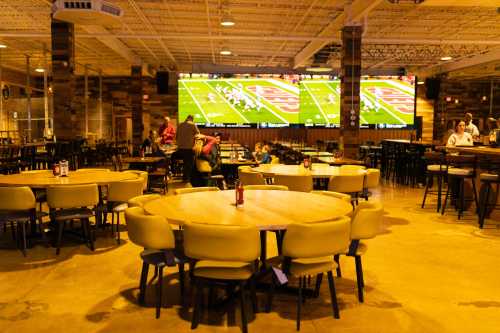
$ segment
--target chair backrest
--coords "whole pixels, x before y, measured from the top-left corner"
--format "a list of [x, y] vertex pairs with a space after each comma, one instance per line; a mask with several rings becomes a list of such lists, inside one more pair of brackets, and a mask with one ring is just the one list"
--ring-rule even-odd
[[330, 178], [328, 186], [328, 190], [331, 191], [345, 193], [352, 193], [359, 192], [363, 191], [364, 184], [364, 180], [365, 174], [351, 174], [345, 173], [347, 174], [342, 174], [334, 176]]
[[62, 209], [83, 207], [96, 206], [99, 200], [98, 188], [96, 184], [87, 184], [83, 185], [77, 185], [59, 186], [49, 187], [47, 190], [47, 202], [50, 208], [62, 208]]
[[431, 152], [424, 152], [424, 160], [427, 165], [432, 164], [436, 164], [440, 165], [445, 164], [445, 155], [441, 152], [429, 151]]
[[350, 195], [338, 192], [330, 191], [313, 191], [310, 193], [313, 193], [330, 196], [333, 197], [343, 200], [350, 204], [351, 204], [351, 197]]
[[276, 155], [271, 155], [271, 164], [280, 164], [280, 160], [279, 157], [275, 156]]
[[165, 218], [155, 215], [145, 215], [144, 210], [140, 207], [132, 207], [125, 210], [125, 217], [129, 238], [133, 243], [148, 249], [159, 250], [171, 249], [175, 248], [175, 238], [171, 226]]
[[221, 191], [220, 190], [218, 187], [194, 187], [190, 188], [182, 188], [176, 189], [174, 190], [174, 194], [178, 195], [180, 194], [184, 194], [198, 192]]
[[356, 207], [352, 221], [351, 226], [351, 239], [359, 240], [372, 238], [379, 234], [381, 228], [384, 209], [381, 203], [376, 201], [365, 201], [359, 203]]
[[340, 168], [340, 173], [342, 173], [354, 171], [362, 170], [366, 169], [366, 167], [362, 165], [341, 165]]
[[26, 171], [22, 171], [19, 173], [24, 174], [38, 174], [47, 173], [47, 170], [28, 170]]
[[262, 174], [258, 172], [253, 171], [250, 169], [239, 169], [238, 172], [239, 175], [239, 179], [243, 185], [264, 185], [267, 183], [266, 182]]
[[77, 172], [107, 172], [111, 171], [109, 169], [101, 168], [83, 168], [75, 170]]
[[312, 163], [311, 165], [313, 169], [316, 168], [328, 168], [331, 166], [327, 163]]
[[189, 257], [195, 259], [225, 261], [236, 261], [251, 262], [257, 259], [260, 254], [260, 236], [258, 228], [252, 225], [238, 226], [240, 225], [216, 225], [192, 223], [186, 223], [184, 226], [184, 244], [185, 254]]
[[36, 207], [36, 202], [35, 197], [32, 191], [29, 187], [25, 186], [23, 187], [0, 187], [0, 210], [17, 211], [21, 211], [33, 209]]
[[347, 216], [336, 220], [316, 223], [295, 223], [288, 226], [283, 241], [283, 255], [292, 258], [310, 258], [328, 256], [340, 253], [348, 248], [350, 240], [350, 235], [351, 221]]
[[473, 168], [475, 171], [477, 164], [477, 156], [473, 155], [455, 155], [447, 154], [446, 157], [446, 162], [449, 167], [466, 168]]
[[311, 175], [274, 175], [274, 183], [277, 185], [282, 185], [287, 186], [290, 191], [309, 192], [313, 190], [313, 181]]
[[148, 187], [148, 172], [139, 170], [127, 170], [123, 172], [136, 174], [138, 176], [143, 180], [143, 191], [146, 191]]
[[284, 191], [288, 190], [288, 187], [283, 185], [246, 185], [245, 187], [244, 185], [244, 190], [286, 190]]
[[380, 169], [370, 168], [368, 169], [367, 170], [365, 186], [367, 188], [373, 188], [378, 187], [380, 178]]
[[137, 178], [137, 179], [114, 182], [110, 183], [108, 187], [108, 194], [107, 199], [111, 202], [128, 202], [129, 199], [142, 195], [143, 191], [143, 186], [144, 182], [142, 178]]
[[158, 194], [149, 194], [145, 195], [142, 195], [134, 197], [128, 200], [128, 206], [131, 207], [143, 207], [145, 203], [154, 200], [161, 198], [162, 197]]

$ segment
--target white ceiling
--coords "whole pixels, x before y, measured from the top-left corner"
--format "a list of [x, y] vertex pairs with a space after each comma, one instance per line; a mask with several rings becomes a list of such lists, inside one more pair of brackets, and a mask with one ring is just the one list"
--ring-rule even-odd
[[[313, 55], [325, 45], [340, 44], [340, 29], [349, 15], [365, 26], [363, 40], [363, 67], [373, 69], [390, 69], [402, 67], [428, 75], [453, 69], [455, 76], [500, 76], [500, 15], [497, 11], [500, 0], [487, 0], [469, 1], [427, 0], [421, 5], [406, 4], [408, 0], [394, 5], [387, 0], [354, 0], [350, 12], [344, 0], [138, 0], [107, 0], [123, 8], [125, 14], [120, 25], [112, 28], [76, 26], [76, 51], [77, 71], [81, 73], [86, 63], [93, 69], [102, 69], [106, 75], [128, 75], [132, 62], [141, 62], [151, 68], [162, 66], [172, 69], [190, 71], [193, 64], [210, 64], [223, 65], [300, 68], [309, 64]], [[25, 55], [30, 54], [34, 68], [42, 62], [43, 44], [50, 48], [50, 0], [0, 0], [0, 40], [9, 47], [1, 52], [4, 66], [19, 69], [25, 69]], [[232, 27], [222, 27], [219, 20], [227, 7], [237, 24]], [[330, 64], [338, 68], [340, 54], [335, 51], [330, 53]], [[222, 56], [218, 53], [223, 46], [233, 51], [232, 56]], [[443, 56], [452, 56], [453, 60], [445, 64], [439, 59]], [[470, 69], [462, 66], [477, 65]]]

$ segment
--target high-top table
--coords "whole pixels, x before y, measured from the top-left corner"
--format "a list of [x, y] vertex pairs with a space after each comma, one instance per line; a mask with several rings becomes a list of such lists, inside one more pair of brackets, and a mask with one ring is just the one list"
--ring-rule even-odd
[[320, 194], [290, 191], [268, 190], [244, 190], [244, 205], [235, 207], [235, 190], [226, 191], [206, 192], [199, 192], [163, 197], [145, 204], [144, 208], [147, 213], [166, 217], [170, 223], [181, 225], [187, 221], [199, 223], [231, 225], [242, 225], [246, 224], [255, 225], [261, 230], [284, 230], [290, 223], [312, 223], [332, 220], [346, 215], [352, 211], [352, 206], [343, 200]]
[[[259, 166], [252, 169], [253, 170], [262, 173], [266, 176], [272, 177], [275, 175], [312, 175], [313, 178], [329, 178], [332, 176], [337, 176], [341, 174], [340, 168], [332, 166], [313, 166], [312, 170], [306, 169], [301, 165], [294, 165], [272, 164], [264, 164]], [[351, 171], [350, 169], [349, 174], [366, 174], [366, 170], [359, 170]]]

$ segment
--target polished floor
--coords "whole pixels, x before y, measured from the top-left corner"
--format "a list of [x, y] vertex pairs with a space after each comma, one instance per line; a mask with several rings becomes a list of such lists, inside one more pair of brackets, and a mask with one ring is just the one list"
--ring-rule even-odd
[[[320, 298], [308, 300], [303, 308], [301, 332], [487, 332], [500, 332], [500, 227], [490, 223], [484, 231], [477, 228], [476, 219], [470, 211], [463, 220], [458, 221], [452, 209], [443, 216], [436, 213], [432, 202], [424, 209], [419, 208], [423, 190], [403, 187], [384, 186], [374, 195], [383, 201], [386, 210], [383, 233], [376, 238], [368, 241], [369, 249], [363, 260], [366, 288], [365, 303], [360, 304], [356, 298], [354, 264], [352, 258], [342, 258], [343, 277], [336, 279], [341, 318], [337, 321], [332, 317], [327, 284], [323, 283]], [[127, 241], [126, 231], [122, 232], [122, 243], [119, 247], [108, 233], [99, 233], [96, 252], [92, 252], [85, 246], [68, 240], [57, 257], [54, 249], [38, 245], [29, 250], [25, 259], [19, 251], [12, 248], [10, 233], [5, 234], [2, 229], [0, 236], [0, 332], [190, 332], [191, 310], [184, 310], [180, 305], [177, 276], [174, 270], [169, 270], [164, 281], [164, 301], [160, 320], [154, 319], [154, 283], [149, 288], [146, 299], [147, 307], [137, 306], [138, 282], [141, 262], [138, 256], [140, 248]], [[249, 320], [249, 332], [295, 332], [295, 318], [296, 300], [294, 296], [284, 294], [276, 296], [272, 313], [259, 312]], [[239, 307], [230, 304], [204, 314], [201, 324], [194, 332], [240, 332]], [[259, 294], [261, 311], [265, 295]]]

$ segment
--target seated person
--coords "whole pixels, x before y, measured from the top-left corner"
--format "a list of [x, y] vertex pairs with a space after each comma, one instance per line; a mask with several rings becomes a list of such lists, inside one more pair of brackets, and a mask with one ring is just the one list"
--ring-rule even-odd
[[265, 144], [262, 148], [262, 152], [261, 159], [256, 161], [260, 164], [270, 164], [272, 160], [272, 158], [270, 154], [270, 148], [268, 144]]
[[141, 146], [141, 148], [145, 153], [146, 154], [154, 154], [159, 150], [156, 137], [156, 133], [152, 130], [150, 130], [149, 133], [148, 137], [144, 140]]
[[449, 138], [446, 146], [448, 147], [463, 146], [473, 146], [473, 140], [472, 135], [466, 132], [465, 131], [465, 126], [466, 126], [464, 121], [461, 121], [457, 124], [455, 133], [452, 134]]
[[258, 142], [255, 144], [254, 151], [252, 154], [255, 161], [260, 161], [262, 158], [262, 144], [259, 142]]
[[196, 166], [191, 180], [192, 186], [207, 186], [206, 174], [211, 174], [211, 175], [220, 173], [222, 164], [219, 143], [220, 145], [221, 136], [219, 133], [215, 133], [213, 137], [200, 134], [196, 136], [195, 150], [196, 162]]

